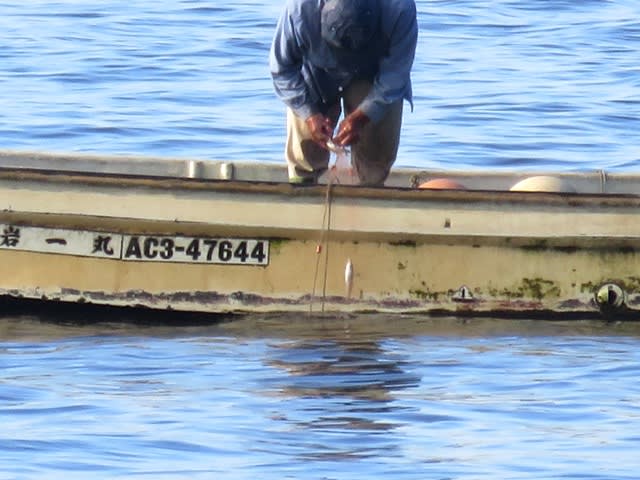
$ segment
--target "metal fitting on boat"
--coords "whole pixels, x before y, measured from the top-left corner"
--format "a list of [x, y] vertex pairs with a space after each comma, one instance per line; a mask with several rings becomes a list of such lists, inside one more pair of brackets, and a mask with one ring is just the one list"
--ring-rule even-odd
[[203, 165], [201, 161], [193, 160], [187, 160], [186, 165], [186, 178], [200, 178], [202, 175]]
[[599, 287], [595, 294], [595, 301], [602, 313], [609, 314], [620, 312], [626, 307], [626, 292], [619, 285], [612, 283], [607, 283]]
[[233, 163], [229, 163], [225, 162], [220, 164], [220, 171], [219, 169], [220, 178], [226, 180], [232, 180], [234, 176], [234, 167]]

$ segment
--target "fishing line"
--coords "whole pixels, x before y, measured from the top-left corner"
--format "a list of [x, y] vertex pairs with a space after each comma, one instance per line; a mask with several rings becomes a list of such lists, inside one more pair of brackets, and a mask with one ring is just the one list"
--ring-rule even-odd
[[309, 313], [313, 313], [313, 303], [315, 298], [321, 254], [324, 252], [324, 264], [322, 290], [321, 305], [321, 311], [324, 312], [325, 308], [327, 282], [328, 276], [329, 246], [328, 238], [331, 230], [332, 188], [335, 183], [340, 184], [339, 170], [345, 168], [347, 161], [350, 165], [350, 160], [348, 159], [349, 151], [346, 147], [338, 146], [330, 140], [327, 143], [327, 149], [336, 156], [333, 165], [329, 169], [324, 205], [320, 241], [316, 247], [316, 252], [317, 256], [314, 274], [313, 286], [311, 300], [309, 308]]
[[316, 263], [315, 267], [312, 293], [309, 313], [313, 313], [313, 303], [315, 298], [321, 255], [324, 249], [324, 263], [323, 281], [321, 305], [321, 310], [323, 313], [325, 308], [326, 288], [328, 272], [328, 257], [329, 249], [328, 238], [331, 227], [331, 203], [332, 205], [331, 191], [333, 184], [333, 179], [331, 174], [328, 179], [325, 196], [321, 229], [321, 235], [320, 240], [316, 247]]

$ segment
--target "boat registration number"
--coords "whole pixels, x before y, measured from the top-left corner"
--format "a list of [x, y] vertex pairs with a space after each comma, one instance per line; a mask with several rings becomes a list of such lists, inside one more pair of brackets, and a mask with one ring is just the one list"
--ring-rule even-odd
[[122, 260], [204, 263], [232, 264], [245, 265], [267, 265], [269, 261], [269, 244], [268, 240], [228, 238], [211, 238], [135, 235], [124, 235], [122, 245]]

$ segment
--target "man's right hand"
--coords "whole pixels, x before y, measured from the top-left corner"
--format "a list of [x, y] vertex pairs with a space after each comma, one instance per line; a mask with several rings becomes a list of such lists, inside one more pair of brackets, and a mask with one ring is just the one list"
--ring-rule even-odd
[[332, 139], [334, 126], [329, 118], [320, 113], [318, 113], [308, 117], [305, 121], [309, 130], [312, 140], [323, 148], [327, 149], [327, 142]]

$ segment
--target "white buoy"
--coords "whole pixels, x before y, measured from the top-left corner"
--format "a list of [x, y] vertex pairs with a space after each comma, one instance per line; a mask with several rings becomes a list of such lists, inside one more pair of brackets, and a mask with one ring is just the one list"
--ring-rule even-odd
[[518, 182], [509, 189], [512, 191], [537, 192], [566, 192], [573, 193], [575, 192], [575, 188], [562, 178], [550, 176], [531, 176], [533, 177], [526, 178]]

